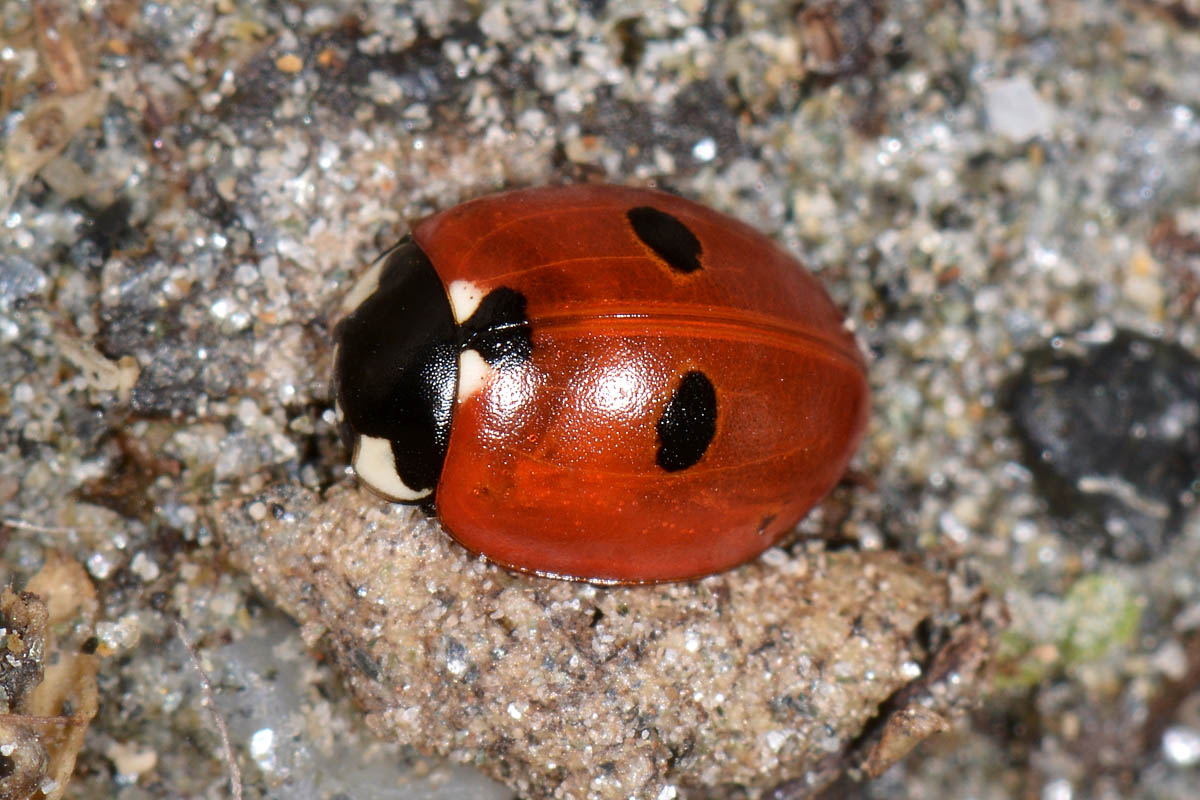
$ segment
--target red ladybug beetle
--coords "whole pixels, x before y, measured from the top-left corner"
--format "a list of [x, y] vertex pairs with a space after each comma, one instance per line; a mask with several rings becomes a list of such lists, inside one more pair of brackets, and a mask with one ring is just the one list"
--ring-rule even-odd
[[509, 568], [550, 576], [614, 584], [691, 579], [726, 569], [754, 557], [786, 533], [840, 478], [863, 433], [869, 400], [863, 360], [829, 296], [803, 266], [769, 239], [737, 220], [670, 194], [642, 189], [581, 185], [507, 192], [474, 200], [425, 219], [375, 265], [343, 305], [347, 315], [336, 327], [335, 392], [358, 479], [389, 500], [424, 503], [463, 546]]

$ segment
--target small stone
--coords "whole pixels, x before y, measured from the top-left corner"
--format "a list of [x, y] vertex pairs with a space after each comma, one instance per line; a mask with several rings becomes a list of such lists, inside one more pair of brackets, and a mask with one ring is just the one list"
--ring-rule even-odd
[[1026, 77], [986, 81], [981, 88], [989, 127], [996, 133], [1016, 143], [1021, 143], [1038, 136], [1045, 136], [1051, 132], [1055, 109], [1042, 99]]
[[303, 60], [295, 54], [289, 53], [279, 57], [275, 63], [277, 69], [282, 72], [292, 74], [300, 72], [303, 67]]
[[1200, 360], [1180, 346], [1120, 331], [1109, 342], [1097, 345], [1064, 339], [1027, 355], [1025, 367], [1012, 382], [1007, 402], [1026, 465], [1036, 477], [1037, 485], [1068, 533], [1083, 542], [1100, 541], [1107, 552], [1124, 559], [1139, 560], [1156, 557], [1179, 531], [1187, 508], [1195, 503], [1195, 488], [1200, 477]]
[[0, 258], [0, 310], [7, 310], [17, 302], [41, 291], [49, 283], [44, 273], [32, 262], [19, 256], [11, 255]]
[[267, 772], [273, 771], [275, 764], [274, 748], [275, 744], [275, 732], [270, 728], [263, 728], [256, 731], [251, 737], [249, 747], [251, 756], [262, 769]]
[[1172, 726], [1165, 731], [1162, 738], [1162, 746], [1164, 754], [1169, 761], [1178, 767], [1185, 768], [1193, 767], [1200, 763], [1200, 732], [1193, 728], [1185, 726]]
[[112, 761], [119, 775], [134, 781], [139, 776], [152, 770], [157, 764], [158, 759], [157, 752], [150, 748], [141, 749], [136, 743], [112, 742], [105, 751], [105, 755]]
[[947, 730], [951, 727], [945, 718], [918, 704], [913, 704], [889, 716], [876, 746], [872, 749], [864, 766], [864, 770], [872, 777], [879, 777], [891, 766], [904, 758], [919, 743], [933, 734]]
[[140, 579], [145, 582], [149, 582], [153, 581], [159, 577], [161, 572], [157, 564], [143, 552], [138, 552], [131, 561], [130, 566], [131, 571]]

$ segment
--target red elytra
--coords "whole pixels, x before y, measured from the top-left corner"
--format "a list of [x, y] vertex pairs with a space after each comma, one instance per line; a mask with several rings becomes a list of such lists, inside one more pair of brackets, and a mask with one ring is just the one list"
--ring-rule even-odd
[[[397, 389], [358, 390], [392, 369], [378, 342], [391, 344], [393, 319], [430, 305], [379, 290], [360, 324], [339, 326], [338, 390], [350, 437], [377, 430], [356, 442], [356, 468], [370, 486], [371, 452], [382, 441], [401, 482], [374, 485], [387, 496], [432, 501], [441, 524], [463, 546], [509, 568], [556, 577], [619, 583], [682, 580], [718, 572], [752, 559], [790, 530], [838, 481], [863, 434], [869, 401], [863, 359], [827, 293], [796, 259], [758, 231], [726, 215], [672, 195], [645, 189], [584, 185], [514, 191], [481, 198], [426, 218], [414, 227], [405, 263], [431, 266], [454, 314], [452, 344], [413, 346], [403, 356], [440, 383], [433, 438], [396, 427], [376, 427]], [[399, 286], [398, 269], [385, 265], [381, 287]], [[405, 409], [433, 391], [420, 382]], [[428, 367], [428, 354], [437, 351], [442, 368]]]

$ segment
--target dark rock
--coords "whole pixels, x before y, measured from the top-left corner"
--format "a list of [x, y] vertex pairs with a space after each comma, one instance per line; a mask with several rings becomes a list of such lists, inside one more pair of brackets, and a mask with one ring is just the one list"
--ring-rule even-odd
[[140, 416], [162, 418], [175, 418], [195, 413], [202, 400], [209, 398], [225, 398], [243, 377], [242, 367], [216, 350], [203, 360], [195, 356], [192, 348], [167, 344], [155, 350], [151, 361], [142, 371], [131, 393], [130, 405], [134, 413]]
[[697, 81], [678, 93], [669, 111], [648, 117], [644, 108], [621, 97], [611, 88], [598, 88], [596, 100], [580, 114], [580, 125], [583, 135], [602, 137], [613, 151], [638, 154], [624, 168], [631, 171], [638, 159], [644, 160], [657, 149], [667, 152], [676, 160], [678, 167], [675, 179], [700, 169], [701, 165], [693, 154], [696, 143], [709, 138], [714, 142], [714, 152], [722, 158], [754, 157], [755, 149], [740, 136], [736, 109], [728, 105], [726, 90], [716, 81]]
[[136, 237], [135, 230], [131, 221], [132, 205], [128, 198], [120, 197], [106, 206], [94, 209], [89, 208], [80, 230], [80, 241], [90, 243], [94, 248], [101, 264], [113, 251], [129, 245]]
[[1090, 345], [1061, 341], [1028, 354], [1024, 370], [1013, 381], [1006, 401], [1026, 460], [1053, 512], [1063, 518], [1068, 533], [1086, 542], [1102, 541], [1105, 552], [1129, 560], [1156, 558], [1180, 529], [1185, 512], [1193, 505], [1200, 483], [1200, 360], [1180, 346], [1121, 331], [1108, 344]]
[[[797, 15], [797, 35], [801, 45], [806, 67], [812, 74], [828, 77], [841, 77], [863, 72], [876, 56], [876, 32], [883, 17], [884, 4], [875, 0], [826, 0], [803, 4]], [[908, 59], [901, 58], [897, 69]]]

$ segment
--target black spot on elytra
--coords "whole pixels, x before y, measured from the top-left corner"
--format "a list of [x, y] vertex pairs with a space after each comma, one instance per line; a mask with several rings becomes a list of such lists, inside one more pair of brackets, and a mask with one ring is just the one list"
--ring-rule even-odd
[[702, 250], [700, 242], [693, 232], [676, 217], [652, 207], [644, 206], [634, 208], [627, 212], [627, 217], [640, 241], [651, 249], [673, 269], [686, 274], [701, 269], [699, 260]]
[[483, 298], [475, 312], [461, 326], [462, 345], [460, 349], [474, 349], [493, 367], [513, 366], [528, 360], [532, 353], [531, 331], [526, 310], [526, 298], [519, 292], [507, 287], [501, 287], [492, 291]]
[[714, 387], [705, 374], [699, 371], [687, 372], [672, 396], [656, 426], [656, 430], [661, 444], [657, 452], [656, 461], [660, 467], [669, 472], [679, 471], [692, 466], [700, 460], [714, 437], [716, 428], [717, 401]]

